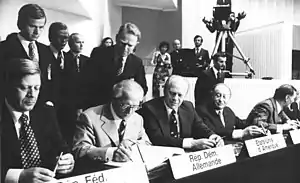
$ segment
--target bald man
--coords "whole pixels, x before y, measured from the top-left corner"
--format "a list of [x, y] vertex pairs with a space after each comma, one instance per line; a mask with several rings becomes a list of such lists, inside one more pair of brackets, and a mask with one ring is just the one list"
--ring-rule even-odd
[[242, 120], [235, 115], [235, 114], [227, 105], [231, 97], [231, 91], [229, 87], [223, 83], [219, 83], [213, 87], [211, 94], [211, 98], [212, 98], [211, 102], [204, 105], [200, 105], [196, 106], [196, 110], [198, 114], [203, 118], [205, 124], [211, 129], [219, 135], [224, 137], [227, 139], [248, 139], [257, 136], [262, 135], [264, 132], [259, 127], [255, 126], [248, 126], [245, 120]]
[[151, 141], [154, 145], [179, 147], [191, 150], [198, 150], [216, 147], [224, 144], [223, 140], [205, 125], [202, 120], [197, 114], [191, 102], [183, 100], [188, 90], [188, 83], [183, 77], [176, 75], [170, 76], [165, 85], [164, 92], [164, 97], [157, 98], [149, 101], [143, 104], [142, 108], [139, 112], [143, 115], [145, 129]]
[[173, 42], [173, 50], [170, 55], [171, 55], [171, 60], [173, 69], [172, 74], [179, 75], [180, 75], [183, 70], [183, 53], [182, 53], [180, 40], [176, 39]]

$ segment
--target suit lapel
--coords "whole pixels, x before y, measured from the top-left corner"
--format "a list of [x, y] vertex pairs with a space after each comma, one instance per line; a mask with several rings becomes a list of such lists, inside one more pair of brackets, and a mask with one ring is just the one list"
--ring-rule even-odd
[[118, 144], [114, 143], [119, 141], [119, 137], [117, 131], [117, 126], [111, 121], [113, 118], [110, 109], [110, 105], [105, 105], [101, 117], [100, 115], [100, 120], [104, 123], [100, 124], [101, 126], [101, 127], [106, 134], [110, 139], [114, 146], [118, 146], [116, 145]]
[[[188, 134], [189, 130], [188, 127], [192, 126], [186, 123], [188, 123], [192, 120], [189, 119], [191, 115], [191, 111], [184, 110], [186, 109], [182, 107], [184, 105], [181, 105], [178, 109], [178, 113], [180, 128], [180, 136], [182, 137], [186, 137], [183, 135]], [[181, 125], [184, 123], [186, 125]]]

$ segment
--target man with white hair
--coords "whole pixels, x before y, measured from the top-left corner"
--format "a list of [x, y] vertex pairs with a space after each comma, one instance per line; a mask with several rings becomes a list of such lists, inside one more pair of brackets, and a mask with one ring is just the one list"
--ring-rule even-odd
[[164, 90], [164, 97], [153, 99], [143, 104], [143, 106], [140, 112], [144, 118], [146, 131], [151, 141], [154, 145], [167, 146], [179, 147], [191, 150], [198, 150], [216, 147], [217, 146], [222, 146], [224, 143], [220, 136], [217, 135], [204, 124], [202, 120], [197, 114], [191, 102], [183, 100], [188, 90], [188, 83], [183, 77], [176, 75], [172, 75], [166, 82]]

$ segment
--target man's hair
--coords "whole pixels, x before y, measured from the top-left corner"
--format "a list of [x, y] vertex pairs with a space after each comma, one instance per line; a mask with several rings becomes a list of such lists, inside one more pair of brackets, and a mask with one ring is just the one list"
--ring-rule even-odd
[[61, 22], [55, 22], [51, 24], [49, 28], [49, 32], [48, 37], [50, 42], [52, 42], [53, 38], [54, 38], [56, 33], [58, 32], [56, 31], [62, 30], [66, 30], [68, 29], [67, 25]]
[[197, 34], [194, 38], [194, 42], [197, 38], [201, 38], [202, 41], [200, 42], [203, 42], [203, 40], [202, 36], [198, 35]]
[[74, 42], [74, 37], [77, 36], [81, 35], [78, 33], [73, 33], [69, 36], [68, 40], [68, 44], [70, 48], [72, 44], [73, 45], [75, 41]]
[[226, 55], [222, 54], [224, 53], [219, 52], [215, 53], [212, 57], [212, 60], [217, 61], [218, 58], [221, 57], [226, 57]]
[[33, 75], [37, 74], [41, 75], [41, 70], [40, 70], [38, 62], [33, 61], [28, 59], [22, 58], [15, 58], [8, 61], [5, 73], [5, 81], [6, 85], [17, 81], [21, 81], [22, 78], [29, 75]]
[[228, 90], [231, 98], [232, 93], [231, 90], [226, 84], [222, 83], [217, 83], [219, 84], [214, 85], [211, 91], [211, 93], [212, 97], [214, 93], [215, 95], [215, 89], [220, 86], [225, 86]]
[[295, 92], [297, 92], [296, 88], [289, 84], [284, 84], [282, 85], [278, 88], [275, 90], [274, 99], [281, 100], [285, 100], [285, 97], [288, 95], [292, 96]]
[[124, 99], [128, 97], [129, 95], [130, 94], [139, 95], [143, 96], [144, 92], [142, 87], [138, 83], [133, 80], [129, 79], [125, 79], [127, 80], [123, 80], [113, 86], [113, 90], [112, 95], [114, 99]]
[[162, 41], [159, 45], [159, 49], [160, 49], [165, 46], [167, 47], [167, 51], [168, 51], [170, 46], [168, 42], [166, 41]]
[[138, 42], [141, 38], [141, 33], [139, 29], [135, 24], [129, 22], [124, 24], [119, 28], [119, 29], [118, 33], [116, 39], [117, 37], [117, 41], [120, 37], [120, 36], [126, 34], [126, 33], [131, 34], [135, 36], [137, 36], [138, 40]]
[[[164, 93], [165, 95], [168, 89], [169, 91], [170, 86], [174, 84], [175, 83], [181, 82], [182, 84], [186, 84], [187, 90], [185, 94], [186, 95], [189, 89], [189, 84], [187, 80], [183, 77], [178, 75], [171, 75], [167, 80], [164, 86]], [[183, 87], [184, 87], [184, 85], [180, 85]]]
[[45, 18], [45, 24], [46, 22], [46, 16], [44, 11], [39, 5], [35, 4], [27, 4], [23, 6], [22, 6], [18, 13], [18, 16], [17, 25], [19, 29], [19, 30], [23, 29], [28, 22], [29, 19], [40, 19]]

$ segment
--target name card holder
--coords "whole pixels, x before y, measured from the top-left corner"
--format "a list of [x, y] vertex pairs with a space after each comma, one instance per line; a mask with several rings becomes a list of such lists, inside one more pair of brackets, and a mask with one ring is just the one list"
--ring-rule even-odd
[[195, 174], [209, 170], [226, 165], [232, 163], [236, 162], [236, 159], [233, 148], [231, 145], [226, 145], [226, 146], [199, 151], [176, 156], [172, 157], [169, 159], [174, 178], [178, 179]]
[[293, 130], [289, 131], [293, 144], [299, 144], [300, 142], [300, 131], [298, 128], [297, 130]]
[[141, 164], [138, 164], [132, 163], [119, 168], [112, 169], [86, 174], [81, 175], [58, 180], [53, 182], [58, 183], [123, 183], [134, 182], [145, 183], [149, 183], [149, 180], [146, 171], [145, 166]]
[[284, 138], [282, 134], [273, 134], [275, 135], [266, 136], [253, 139], [245, 141], [246, 146], [250, 157], [252, 157], [270, 152], [286, 147], [286, 143]]

